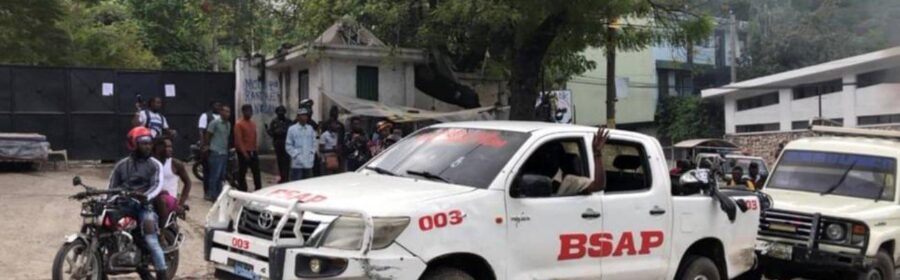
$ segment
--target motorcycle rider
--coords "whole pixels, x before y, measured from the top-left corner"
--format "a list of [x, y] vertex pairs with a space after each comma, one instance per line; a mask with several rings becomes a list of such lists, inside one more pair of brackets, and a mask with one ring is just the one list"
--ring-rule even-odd
[[[148, 201], [152, 201], [159, 194], [162, 189], [163, 176], [161, 163], [151, 157], [151, 153], [153, 137], [151, 131], [144, 127], [135, 127], [128, 133], [128, 147], [132, 151], [130, 155], [116, 163], [110, 178], [109, 190], [121, 189], [142, 194], [141, 203], [135, 203], [123, 209], [131, 215], [138, 218], [142, 231], [144, 240], [150, 252], [156, 272], [156, 279], [166, 279], [167, 269], [163, 250], [159, 241], [158, 217], [152, 206]], [[146, 270], [138, 270], [142, 278], [149, 278]]]

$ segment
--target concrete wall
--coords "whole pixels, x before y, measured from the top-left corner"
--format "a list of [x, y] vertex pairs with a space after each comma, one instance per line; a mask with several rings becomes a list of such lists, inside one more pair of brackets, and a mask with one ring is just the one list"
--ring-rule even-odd
[[[799, 130], [797, 131], [774, 132], [764, 133], [754, 133], [731, 135], [726, 135], [724, 139], [734, 143], [752, 155], [764, 158], [771, 168], [777, 159], [777, 154], [780, 145], [785, 144], [797, 139], [818, 136], [809, 130]], [[870, 129], [891, 130], [900, 130], [900, 124], [896, 125], [886, 125], [865, 127]]]
[[257, 134], [259, 149], [262, 152], [266, 152], [271, 151], [271, 140], [266, 133], [264, 124], [274, 118], [274, 109], [283, 103], [281, 92], [282, 84], [279, 79], [279, 73], [274, 71], [266, 71], [265, 81], [259, 81], [259, 70], [251, 64], [249, 60], [243, 59], [238, 59], [235, 63], [236, 80], [235, 95], [235, 108], [232, 108], [232, 114], [236, 120], [241, 117], [240, 109], [244, 104], [248, 104], [252, 105], [254, 112], [252, 119], [257, 126]]
[[[641, 51], [623, 52], [618, 53], [616, 57], [616, 76], [629, 78], [629, 95], [618, 99], [616, 114], [617, 123], [628, 123], [649, 122], [654, 120], [658, 98], [656, 85], [656, 67], [651, 50], [646, 49]], [[597, 68], [574, 78], [565, 87], [572, 91], [575, 108], [575, 120], [577, 124], [590, 125], [606, 124], [606, 60], [603, 49], [595, 48], [584, 50], [584, 54], [588, 59], [597, 62]]]

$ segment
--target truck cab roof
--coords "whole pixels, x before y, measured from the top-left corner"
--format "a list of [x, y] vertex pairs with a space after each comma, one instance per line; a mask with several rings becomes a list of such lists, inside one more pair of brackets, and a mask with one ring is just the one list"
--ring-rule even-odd
[[876, 138], [845, 136], [824, 136], [818, 137], [804, 138], [790, 142], [785, 148], [785, 150], [809, 150], [830, 152], [873, 155], [900, 158], [900, 141]]

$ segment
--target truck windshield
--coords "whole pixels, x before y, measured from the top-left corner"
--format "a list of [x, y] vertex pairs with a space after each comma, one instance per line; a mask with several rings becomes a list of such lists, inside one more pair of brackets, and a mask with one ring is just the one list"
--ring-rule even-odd
[[398, 176], [406, 176], [479, 188], [487, 188], [504, 166], [530, 135], [527, 133], [493, 130], [462, 128], [428, 128], [420, 131], [399, 142], [380, 155], [365, 168], [386, 171]]
[[893, 200], [895, 190], [896, 168], [896, 161], [892, 158], [865, 155], [810, 151], [790, 150], [784, 152], [781, 159], [768, 182], [767, 188], [785, 189], [881, 200]]

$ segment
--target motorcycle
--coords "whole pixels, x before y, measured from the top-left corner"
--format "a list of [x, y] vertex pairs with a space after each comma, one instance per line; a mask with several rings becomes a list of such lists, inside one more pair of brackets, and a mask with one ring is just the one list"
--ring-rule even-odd
[[[132, 203], [147, 203], [142, 194], [119, 190], [99, 190], [82, 184], [80, 177], [75, 176], [72, 185], [84, 187], [85, 191], [75, 194], [71, 198], [82, 202], [80, 215], [83, 221], [80, 232], [69, 236], [58, 252], [53, 262], [52, 273], [52, 280], [71, 279], [100, 280], [106, 279], [108, 275], [116, 275], [151, 271], [152, 260], [141, 235], [137, 218], [125, 215], [122, 209]], [[163, 249], [167, 266], [167, 279], [174, 279], [179, 263], [179, 250], [184, 238], [178, 227], [177, 219], [185, 219], [184, 212], [179, 213], [173, 212], [166, 218], [164, 226], [160, 230], [160, 244]], [[150, 275], [142, 275], [143, 278]], [[185, 211], [189, 210], [186, 206]]]
[[[190, 147], [191, 155], [188, 159], [188, 162], [193, 162], [192, 167], [192, 172], [195, 177], [203, 183], [205, 176], [205, 169], [207, 165], [207, 158], [199, 144], [192, 144]], [[238, 162], [236, 150], [233, 148], [229, 150], [228, 162], [226, 165], [226, 169], [225, 180], [232, 185], [236, 185], [236, 178], [238, 178]]]

